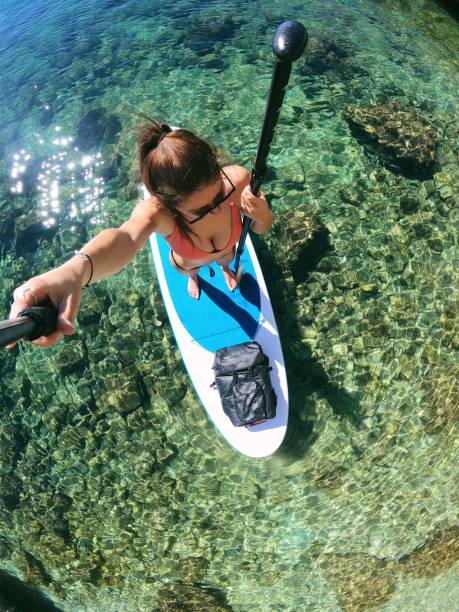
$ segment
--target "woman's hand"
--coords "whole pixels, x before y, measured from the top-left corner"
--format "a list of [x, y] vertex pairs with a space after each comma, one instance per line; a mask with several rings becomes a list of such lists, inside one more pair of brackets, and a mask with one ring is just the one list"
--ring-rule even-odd
[[243, 190], [241, 194], [241, 210], [246, 216], [252, 220], [251, 228], [255, 233], [260, 234], [265, 233], [271, 226], [273, 222], [273, 216], [265, 196], [261, 191], [257, 197], [252, 193], [248, 184]]
[[[10, 318], [16, 318], [19, 312], [27, 308], [41, 303], [47, 298], [54, 304], [58, 311], [57, 326], [55, 331], [48, 335], [35, 339], [32, 343], [43, 348], [47, 348], [66, 335], [71, 335], [75, 333], [73, 323], [80, 304], [84, 276], [83, 261], [75, 261], [71, 260], [62, 266], [30, 279], [16, 289], [13, 294], [14, 301], [11, 307]], [[17, 343], [12, 343], [6, 347], [11, 350]]]

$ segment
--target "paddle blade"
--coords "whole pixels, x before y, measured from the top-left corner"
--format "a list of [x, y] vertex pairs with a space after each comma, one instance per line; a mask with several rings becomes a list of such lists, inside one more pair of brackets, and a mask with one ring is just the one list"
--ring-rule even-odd
[[306, 46], [308, 39], [308, 35], [305, 27], [298, 21], [290, 20], [292, 21], [286, 21], [279, 25], [273, 39], [273, 51], [280, 61], [286, 61], [291, 63], [297, 60], [302, 54]]

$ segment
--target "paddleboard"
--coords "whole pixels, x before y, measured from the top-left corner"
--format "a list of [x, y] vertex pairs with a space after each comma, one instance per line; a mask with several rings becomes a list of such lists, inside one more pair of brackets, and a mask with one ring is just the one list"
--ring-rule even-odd
[[[197, 394], [211, 421], [231, 446], [244, 455], [254, 458], [266, 457], [277, 450], [285, 435], [288, 419], [288, 391], [286, 374], [281, 344], [273, 311], [261, 269], [252, 242], [248, 235], [241, 261], [244, 271], [239, 287], [233, 293], [228, 289], [219, 266], [215, 263], [210, 264], [215, 273], [211, 278], [209, 266], [202, 267], [199, 273], [201, 294], [199, 300], [195, 300], [187, 294], [188, 279], [173, 268], [169, 260], [170, 248], [162, 236], [154, 234], [149, 238], [157, 278], [173, 332], [182, 357]], [[215, 351], [223, 347], [238, 344], [247, 341], [259, 342], [272, 365], [271, 378], [278, 400], [275, 418], [250, 427], [234, 427], [223, 411], [218, 391], [211, 385], [214, 381], [213, 363]]]

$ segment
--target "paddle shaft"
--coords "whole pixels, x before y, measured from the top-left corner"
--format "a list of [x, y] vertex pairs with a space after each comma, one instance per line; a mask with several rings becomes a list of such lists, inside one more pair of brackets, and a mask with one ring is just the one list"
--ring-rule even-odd
[[[254, 195], [258, 195], [267, 169], [266, 162], [269, 152], [275, 129], [282, 105], [291, 72], [292, 66], [291, 62], [277, 60], [275, 64], [274, 68], [269, 97], [263, 124], [255, 162], [252, 168], [250, 182], [250, 190]], [[248, 231], [252, 220], [244, 215], [241, 233], [236, 252], [236, 256], [234, 272], [236, 275], [238, 270], [241, 256], [243, 252]]]
[[[293, 62], [301, 56], [307, 43], [307, 32], [303, 25], [295, 21], [281, 23], [276, 32], [273, 42], [273, 50], [277, 58], [274, 67], [270, 90], [255, 161], [251, 172], [250, 189], [254, 195], [258, 195], [267, 169], [266, 162], [289, 80]], [[251, 220], [244, 215], [242, 229], [236, 252], [234, 273], [237, 274]]]

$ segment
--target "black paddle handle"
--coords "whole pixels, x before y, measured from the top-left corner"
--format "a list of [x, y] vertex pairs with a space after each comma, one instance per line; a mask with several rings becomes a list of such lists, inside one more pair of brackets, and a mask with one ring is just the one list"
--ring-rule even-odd
[[292, 64], [288, 62], [277, 60], [274, 67], [269, 97], [262, 128], [256, 158], [252, 169], [250, 183], [250, 189], [254, 195], [258, 195], [260, 188], [265, 176], [267, 168], [266, 162], [268, 157], [275, 130], [284, 98], [292, 68]]
[[[255, 161], [251, 172], [250, 189], [254, 195], [258, 195], [267, 170], [266, 162], [288, 83], [293, 63], [301, 56], [307, 44], [308, 36], [305, 28], [299, 21], [285, 21], [277, 28], [273, 41], [273, 51], [277, 58], [274, 68], [268, 100]], [[235, 268], [233, 272], [237, 273], [241, 256], [244, 249], [246, 237], [250, 226], [251, 220], [244, 215], [241, 234], [236, 252]]]
[[[256, 159], [252, 168], [250, 182], [250, 190], [254, 195], [258, 195], [267, 170], [266, 162], [272, 141], [291, 72], [292, 64], [278, 60], [275, 65], [272, 79], [268, 105], [266, 110], [259, 144]], [[240, 239], [239, 238], [236, 256], [235, 272], [236, 274], [239, 266], [239, 261], [245, 246], [246, 237], [249, 230], [251, 221], [248, 217], [244, 216]]]
[[32, 341], [55, 330], [57, 322], [58, 311], [50, 301], [46, 305], [31, 307], [20, 312], [17, 318], [0, 321], [0, 347], [7, 345], [21, 339]]

